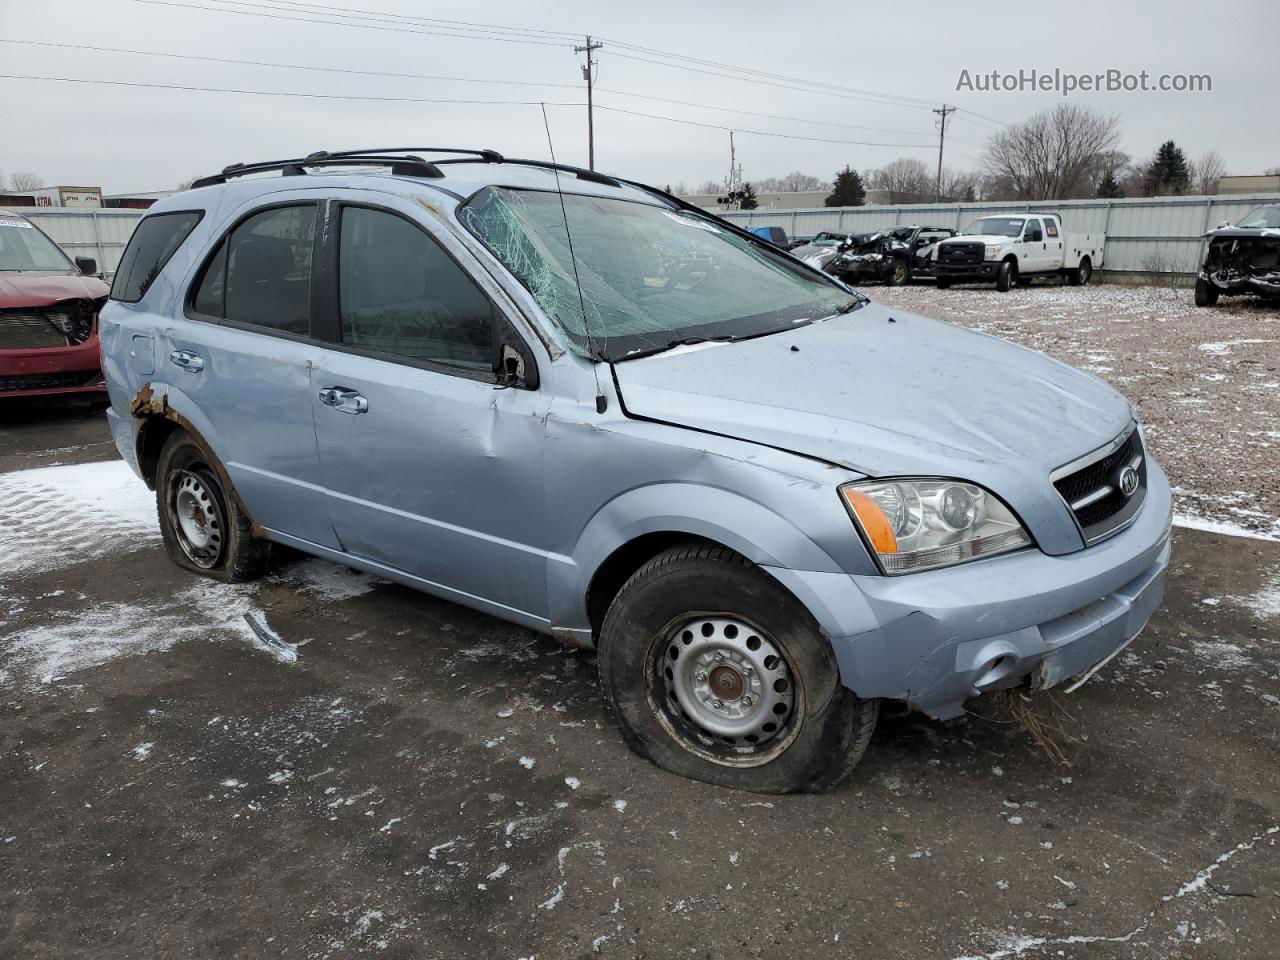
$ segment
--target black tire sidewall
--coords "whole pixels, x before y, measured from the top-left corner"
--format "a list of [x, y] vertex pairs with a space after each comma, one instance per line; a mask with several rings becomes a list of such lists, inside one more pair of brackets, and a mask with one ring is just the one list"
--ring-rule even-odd
[[1015, 266], [1009, 261], [1003, 261], [998, 269], [996, 280], [996, 289], [1001, 292], [1007, 292], [1016, 281], [1017, 274]]
[[[670, 550], [642, 568], [621, 590], [609, 610], [601, 633], [598, 661], [602, 689], [627, 742], [638, 753], [663, 768], [692, 779], [748, 791], [774, 793], [826, 789], [848, 771], [847, 757], [856, 734], [864, 747], [868, 731], [856, 729], [855, 721], [867, 706], [841, 685], [833, 650], [806, 610], [773, 580], [729, 551], [701, 551], [691, 548], [672, 558]], [[786, 749], [766, 764], [750, 767], [720, 765], [683, 747], [656, 715], [649, 650], [660, 630], [681, 617], [716, 613], [740, 617], [763, 628], [785, 655], [803, 708], [794, 721], [800, 723]]]
[[[228, 582], [251, 579], [256, 575], [265, 546], [254, 541], [249, 532], [250, 523], [223, 479], [219, 464], [210, 450], [187, 431], [178, 429], [166, 439], [157, 462], [155, 489], [162, 538], [171, 559], [179, 566], [192, 572]], [[196, 467], [217, 500], [224, 520], [225, 528], [222, 552], [217, 563], [210, 567], [202, 567], [191, 560], [182, 548], [170, 498], [171, 475], [178, 470], [185, 470]]]

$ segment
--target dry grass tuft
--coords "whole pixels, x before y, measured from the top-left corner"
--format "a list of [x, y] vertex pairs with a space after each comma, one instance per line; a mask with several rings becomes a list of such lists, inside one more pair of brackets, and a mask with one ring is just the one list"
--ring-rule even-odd
[[1006, 689], [992, 692], [979, 700], [982, 710], [979, 717], [995, 723], [1017, 724], [1025, 730], [1053, 763], [1070, 767], [1067, 751], [1078, 740], [1068, 730], [1068, 723], [1075, 720], [1060, 697], [1051, 691], [1029, 692], [1022, 689]]

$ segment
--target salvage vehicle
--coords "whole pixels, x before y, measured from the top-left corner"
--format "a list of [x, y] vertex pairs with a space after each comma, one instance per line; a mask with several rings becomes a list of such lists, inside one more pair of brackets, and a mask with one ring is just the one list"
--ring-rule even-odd
[[999, 688], [1073, 688], [1134, 639], [1160, 603], [1170, 548], [1171, 493], [1130, 402], [1099, 379], [999, 339], [881, 306], [738, 227], [649, 186], [570, 166], [469, 151], [403, 148], [234, 165], [153, 206], [138, 228], [101, 319], [112, 433], [122, 455], [155, 492], [165, 548], [179, 567], [229, 582], [260, 576], [276, 543], [357, 568], [595, 651], [601, 689], [628, 745], [667, 771], [729, 787], [766, 792], [827, 790], [845, 777], [865, 752], [882, 700], [900, 701], [937, 719], [961, 716], [968, 699]]
[[994, 282], [997, 291], [1007, 291], [1015, 284], [1027, 286], [1036, 278], [1064, 278], [1074, 285], [1088, 284], [1094, 270], [1102, 268], [1105, 237], [1103, 233], [1067, 233], [1058, 214], [1035, 214], [980, 217], [963, 230], [960, 235], [936, 245], [934, 270], [939, 288], [944, 289], [953, 283]]
[[947, 228], [912, 225], [864, 234], [851, 235], [837, 246], [834, 255], [828, 249], [804, 258], [811, 265], [816, 266], [851, 285], [871, 280], [899, 287], [914, 277], [930, 276], [933, 272], [932, 250], [937, 242], [955, 235], [955, 231]]
[[753, 226], [747, 228], [749, 232], [766, 240], [773, 244], [773, 245], [782, 249], [789, 249], [790, 245], [784, 230], [780, 227], [774, 226]]
[[1195, 284], [1194, 301], [1199, 308], [1217, 304], [1219, 296], [1248, 294], [1280, 300], [1280, 204], [1269, 204], [1257, 208], [1246, 215], [1234, 226], [1227, 224], [1206, 234], [1208, 242], [1205, 259]]
[[106, 389], [100, 369], [97, 318], [109, 287], [94, 275], [98, 269], [94, 259], [79, 257], [73, 261], [30, 220], [15, 213], [0, 211], [0, 400], [62, 394], [82, 394], [103, 397]]

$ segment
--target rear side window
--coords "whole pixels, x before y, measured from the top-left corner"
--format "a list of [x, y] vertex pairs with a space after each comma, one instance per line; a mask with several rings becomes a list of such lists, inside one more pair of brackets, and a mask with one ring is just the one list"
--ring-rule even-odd
[[204, 215], [198, 211], [155, 214], [144, 218], [138, 225], [129, 241], [115, 274], [110, 297], [115, 300], [131, 303], [140, 301], [166, 264]]
[[305, 336], [310, 334], [310, 283], [315, 234], [316, 208], [313, 204], [267, 209], [244, 220], [224, 238], [209, 261], [190, 304], [195, 314]]
[[455, 261], [423, 230], [401, 217], [368, 208], [348, 207], [342, 211], [339, 250], [339, 298], [342, 343], [383, 354], [474, 370], [493, 370], [495, 360], [493, 307], [488, 299]]
[[1056, 219], [1051, 217], [1045, 217], [1045, 231], [1047, 236], [1056, 238], [1059, 234], [1058, 225]]

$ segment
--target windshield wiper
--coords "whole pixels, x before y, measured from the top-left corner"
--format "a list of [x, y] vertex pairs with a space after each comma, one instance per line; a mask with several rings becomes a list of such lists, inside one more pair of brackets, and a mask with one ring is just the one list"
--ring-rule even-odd
[[629, 352], [624, 356], [617, 359], [620, 361], [629, 360], [664, 352], [679, 347], [711, 342], [731, 342], [740, 338], [726, 334], [711, 337], [697, 336], [690, 336], [673, 339], [664, 344]]
[[847, 314], [864, 306], [870, 301], [864, 298], [856, 298], [851, 300], [847, 303], [836, 309], [836, 314], [840, 315]]

